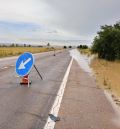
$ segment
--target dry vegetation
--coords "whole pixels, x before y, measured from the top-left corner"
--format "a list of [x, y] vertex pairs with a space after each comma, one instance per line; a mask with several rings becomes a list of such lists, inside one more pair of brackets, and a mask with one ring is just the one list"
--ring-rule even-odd
[[89, 48], [87, 49], [77, 49], [79, 50], [81, 54], [86, 54], [84, 55], [90, 56], [91, 54], [91, 52]]
[[45, 52], [55, 50], [52, 48], [47, 48], [33, 47], [0, 47], [0, 57], [3, 57], [14, 56], [22, 54], [23, 52], [27, 52], [36, 53]]
[[93, 60], [91, 64], [91, 66], [93, 69], [96, 75], [98, 83], [102, 86], [102, 88], [108, 89], [112, 91], [112, 93], [116, 94], [115, 95], [120, 97], [120, 61], [111, 62], [104, 60], [96, 58], [96, 59]]
[[[92, 68], [96, 76], [97, 81], [99, 85], [100, 87], [101, 85], [101, 88], [110, 90], [113, 94], [119, 97], [120, 97], [120, 61], [112, 61], [114, 62], [106, 61], [107, 60], [97, 58], [97, 54], [95, 57], [96, 58], [92, 60], [91, 65]], [[91, 55], [90, 50], [88, 49], [84, 50], [84, 49], [81, 51], [80, 51], [82, 54]]]

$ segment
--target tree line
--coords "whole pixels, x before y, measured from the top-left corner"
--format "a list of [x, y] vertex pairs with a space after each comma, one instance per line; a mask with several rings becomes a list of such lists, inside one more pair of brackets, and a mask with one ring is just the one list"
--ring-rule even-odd
[[19, 44], [13, 43], [9, 44], [5, 43], [7, 44], [3, 43], [1, 45], [0, 43], [0, 47], [43, 47], [43, 45], [37, 45], [25, 44]]
[[78, 46], [77, 47], [77, 48], [82, 49], [88, 49], [88, 46], [86, 45], [80, 45]]
[[94, 53], [98, 53], [98, 57], [104, 59], [111, 61], [113, 61], [117, 59], [118, 60], [120, 60], [120, 22], [117, 23], [113, 25], [107, 25], [101, 26], [101, 30], [97, 33], [97, 35], [94, 39], [91, 50], [93, 54]]

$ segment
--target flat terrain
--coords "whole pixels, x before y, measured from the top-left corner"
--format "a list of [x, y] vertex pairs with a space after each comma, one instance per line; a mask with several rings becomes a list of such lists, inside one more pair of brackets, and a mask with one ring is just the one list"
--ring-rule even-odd
[[30, 78], [32, 82], [32, 84], [30, 88], [24, 87], [19, 85], [20, 80], [17, 76], [15, 72], [15, 62], [17, 57], [6, 58], [4, 59], [0, 59], [0, 129], [41, 129], [43, 128], [45, 124], [51, 107], [53, 103], [63, 78], [66, 70], [69, 64], [71, 58], [68, 51], [64, 51], [62, 52], [58, 52], [55, 57], [54, 55], [53, 57], [53, 52], [49, 52], [35, 55], [35, 63], [38, 69], [42, 75], [44, 80], [42, 81], [39, 77], [37, 73], [34, 68], [32, 70], [30, 74]]

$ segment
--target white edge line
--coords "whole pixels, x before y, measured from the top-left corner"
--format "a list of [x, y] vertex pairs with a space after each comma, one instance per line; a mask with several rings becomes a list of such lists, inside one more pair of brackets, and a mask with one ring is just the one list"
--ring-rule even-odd
[[7, 69], [9, 67], [6, 66], [2, 68], [0, 69]]
[[[67, 69], [62, 82], [60, 86], [60, 88], [57, 94], [56, 98], [50, 111], [50, 114], [53, 114], [54, 116], [58, 116], [58, 114], [60, 107], [64, 92], [67, 82], [70, 71], [71, 66], [73, 61], [73, 58], [72, 58]], [[44, 129], [54, 129], [55, 125], [55, 122], [54, 121], [49, 118], [51, 117], [48, 117], [46, 124], [45, 123]]]
[[11, 65], [9, 66], [14, 67], [16, 65]]

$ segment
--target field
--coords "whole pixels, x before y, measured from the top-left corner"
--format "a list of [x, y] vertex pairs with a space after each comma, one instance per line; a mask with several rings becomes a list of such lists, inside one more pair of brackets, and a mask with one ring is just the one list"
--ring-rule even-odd
[[24, 52], [38, 53], [50, 51], [54, 50], [54, 48], [48, 48], [34, 47], [0, 47], [0, 58], [3, 57], [14, 56], [22, 54]]
[[79, 50], [81, 54], [85, 54], [89, 56], [91, 55], [91, 52], [89, 48], [87, 49], [77, 49]]
[[96, 58], [92, 61], [91, 66], [93, 69], [96, 75], [97, 80], [101, 87], [105, 89], [110, 89], [108, 90], [112, 91], [113, 94], [120, 97], [120, 61], [111, 62], [104, 60]]

